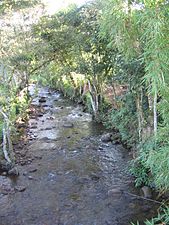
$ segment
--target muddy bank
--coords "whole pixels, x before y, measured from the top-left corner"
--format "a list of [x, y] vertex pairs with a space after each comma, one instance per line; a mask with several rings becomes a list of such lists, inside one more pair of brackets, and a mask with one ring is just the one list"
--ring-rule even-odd
[[[20, 173], [20, 177], [6, 177], [0, 176], [0, 195], [0, 225], [109, 225], [128, 225], [132, 221], [142, 220], [153, 215], [157, 206], [150, 202], [128, 194], [127, 193], [139, 194], [133, 185], [133, 179], [128, 173], [128, 164], [130, 159], [126, 150], [120, 145], [114, 145], [110, 142], [106, 142], [102, 140], [105, 129], [99, 124], [93, 122], [90, 114], [84, 113], [80, 107], [61, 97], [59, 93], [43, 88], [38, 88], [38, 96], [33, 99], [31, 106], [33, 111], [38, 108], [35, 112], [30, 114], [29, 126], [27, 131], [29, 135], [23, 136], [23, 143], [20, 143], [20, 147], [15, 148], [18, 166]], [[34, 88], [33, 86], [31, 92], [33, 94]]]

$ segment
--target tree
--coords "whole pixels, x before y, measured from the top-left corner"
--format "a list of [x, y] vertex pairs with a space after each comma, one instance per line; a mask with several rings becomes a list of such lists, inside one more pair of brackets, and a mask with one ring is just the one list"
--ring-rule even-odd
[[[30, 32], [28, 26], [28, 20], [30, 20], [29, 14], [30, 8], [33, 16], [33, 7], [35, 3], [38, 3], [38, 1], [21, 1], [17, 0], [9, 1], [5, 0], [0, 2], [1, 9], [0, 12], [0, 17], [1, 27], [0, 31], [1, 35], [0, 42], [1, 46], [0, 53], [0, 116], [1, 120], [0, 124], [0, 128], [2, 135], [2, 143], [4, 156], [8, 163], [13, 163], [14, 161], [13, 150], [11, 138], [11, 130], [14, 130], [14, 124], [18, 116], [19, 115], [24, 112], [27, 105], [25, 98], [20, 99], [19, 96], [20, 91], [26, 87], [28, 87], [28, 68], [32, 64], [33, 56], [28, 45], [30, 46]], [[13, 20], [16, 15], [20, 18], [16, 21]]]

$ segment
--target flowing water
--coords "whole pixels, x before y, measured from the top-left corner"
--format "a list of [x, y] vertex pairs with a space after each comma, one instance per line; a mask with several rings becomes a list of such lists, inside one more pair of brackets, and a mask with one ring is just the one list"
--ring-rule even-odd
[[[151, 217], [154, 213], [156, 208], [151, 202], [136, 197], [130, 194], [138, 194], [133, 184], [133, 179], [128, 173], [128, 166], [130, 159], [127, 151], [120, 145], [114, 145], [111, 143], [103, 143], [101, 140], [102, 133], [106, 132], [102, 125], [93, 122], [91, 115], [82, 111], [82, 108], [63, 98], [58, 92], [50, 91], [46, 88], [39, 88], [38, 96], [33, 99], [32, 105], [44, 109], [43, 113], [37, 117], [32, 117], [29, 121], [29, 133], [30, 141], [23, 147], [31, 158], [26, 164], [18, 165], [20, 172], [20, 176], [16, 179], [4, 178], [12, 187], [25, 185], [26, 191], [12, 193], [6, 195], [0, 194], [0, 225], [129, 225], [131, 221], [143, 220], [147, 217]], [[46, 102], [38, 103], [43, 96]], [[33, 85], [30, 91], [34, 90]]]

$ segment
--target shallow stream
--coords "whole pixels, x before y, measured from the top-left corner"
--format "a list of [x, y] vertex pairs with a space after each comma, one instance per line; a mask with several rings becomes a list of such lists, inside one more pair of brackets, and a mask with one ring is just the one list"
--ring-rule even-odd
[[[128, 167], [130, 159], [128, 152], [120, 145], [114, 145], [111, 143], [102, 143], [101, 136], [107, 131], [99, 124], [93, 122], [90, 114], [83, 112], [81, 106], [75, 105], [71, 102], [63, 98], [58, 92], [52, 91], [46, 88], [39, 88], [37, 97], [32, 100], [32, 106], [39, 107], [44, 111], [36, 117], [29, 118], [29, 140], [24, 149], [28, 156], [28, 162], [22, 165], [18, 165], [20, 172], [20, 176], [16, 179], [4, 178], [12, 187], [25, 185], [25, 190], [6, 195], [0, 194], [0, 225], [129, 225], [131, 221], [144, 220], [154, 214], [156, 206], [151, 202], [136, 197], [129, 194], [141, 194], [134, 188], [133, 179], [128, 172]], [[34, 85], [29, 89], [33, 94]], [[38, 101], [43, 98], [42, 102]]]

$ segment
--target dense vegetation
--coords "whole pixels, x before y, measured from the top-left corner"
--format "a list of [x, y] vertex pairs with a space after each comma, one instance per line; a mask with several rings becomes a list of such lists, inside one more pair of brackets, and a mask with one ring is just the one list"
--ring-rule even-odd
[[29, 19], [27, 7], [31, 7], [31, 13], [35, 8], [36, 1], [22, 1], [13, 1], [3, 1], [1, 13], [3, 18], [19, 8], [23, 21], [22, 25], [11, 25], [8, 30], [1, 28], [1, 40], [0, 60], [1, 64], [0, 77], [0, 85], [1, 121], [0, 128], [3, 135], [3, 144], [8, 137], [8, 148], [12, 151], [11, 142], [9, 138], [11, 129], [18, 116], [22, 114], [28, 102], [27, 94], [21, 97], [21, 90], [25, 90], [32, 80], [61, 90], [67, 96], [84, 104], [87, 110], [94, 114], [95, 119], [100, 120], [109, 128], [117, 130], [120, 134], [122, 142], [134, 152], [134, 158], [131, 171], [136, 178], [136, 186], [148, 185], [161, 191], [169, 191], [169, 143], [168, 139], [169, 127], [169, 94], [168, 90], [169, 56], [169, 5], [167, 0], [138, 0], [134, 1], [112, 0], [99, 0], [80, 7], [74, 5], [51, 16], [47, 15], [43, 16], [28, 28], [24, 25]]

